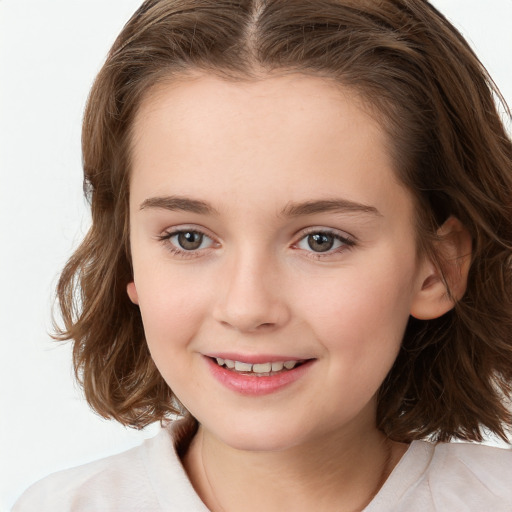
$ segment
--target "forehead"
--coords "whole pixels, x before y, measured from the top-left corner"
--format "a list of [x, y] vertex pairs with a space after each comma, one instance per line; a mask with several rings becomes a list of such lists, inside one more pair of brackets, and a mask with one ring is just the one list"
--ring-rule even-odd
[[[240, 138], [248, 134], [254, 135], [255, 130], [282, 134], [290, 131], [290, 127], [317, 133], [318, 124], [345, 121], [350, 124], [365, 124], [367, 134], [380, 139], [384, 134], [378, 122], [371, 116], [368, 104], [355, 90], [342, 86], [331, 79], [294, 73], [267, 77], [256, 80], [228, 80], [212, 75], [196, 72], [158, 83], [146, 93], [136, 116], [134, 126], [136, 136], [146, 129], [146, 124], [162, 121], [161, 128], [167, 129], [173, 124], [181, 128], [192, 127], [200, 137], [202, 127], [208, 134], [207, 140], [233, 135], [228, 129], [235, 124]], [[208, 132], [209, 128], [218, 121], [222, 121], [222, 131]], [[239, 128], [245, 128], [241, 134]]]
[[150, 195], [161, 194], [202, 195], [220, 191], [224, 200], [245, 197], [249, 206], [254, 198], [262, 198], [279, 189], [280, 194], [272, 194], [275, 201], [304, 201], [309, 196], [328, 198], [331, 193], [341, 194], [346, 198], [357, 202], [378, 204], [385, 195], [400, 193], [408, 195], [397, 181], [387, 146], [387, 135], [376, 120], [367, 113], [360, 98], [352, 91], [333, 84], [330, 80], [300, 75], [279, 76], [250, 82], [227, 81], [210, 75], [199, 75], [192, 78], [160, 84], [144, 100], [136, 118], [133, 131], [131, 193], [141, 201]]

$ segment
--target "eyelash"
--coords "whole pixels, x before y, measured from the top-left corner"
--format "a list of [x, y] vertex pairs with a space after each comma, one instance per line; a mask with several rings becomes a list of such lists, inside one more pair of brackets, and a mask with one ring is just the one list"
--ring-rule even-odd
[[201, 251], [206, 249], [202, 249], [188, 250], [180, 248], [173, 243], [172, 243], [171, 239], [175, 236], [188, 233], [193, 234], [200, 235], [211, 240], [213, 246], [216, 242], [209, 236], [200, 230], [194, 229], [181, 228], [163, 233], [157, 238], [163, 243], [164, 243], [167, 249], [170, 253], [179, 257], [183, 259], [189, 259], [201, 256]]
[[341, 242], [341, 246], [335, 249], [330, 249], [324, 252], [318, 252], [305, 250], [306, 256], [315, 260], [319, 260], [331, 256], [336, 255], [351, 249], [357, 244], [354, 238], [347, 234], [341, 235], [339, 232], [328, 229], [316, 228], [311, 228], [302, 234], [300, 239], [291, 246], [300, 250], [298, 246], [301, 241], [308, 239], [306, 238], [312, 235], [326, 235], [333, 238], [336, 241]]
[[[342, 235], [335, 231], [327, 229], [322, 229], [318, 228], [308, 230], [302, 234], [298, 241], [292, 244], [292, 248], [304, 251], [307, 257], [318, 260], [349, 250], [356, 245], [356, 241], [349, 235]], [[197, 229], [190, 229], [182, 228], [163, 233], [158, 238], [172, 254], [184, 259], [189, 259], [201, 256], [202, 251], [206, 250], [218, 243], [202, 231]], [[324, 252], [309, 251], [298, 247], [299, 243], [306, 239], [312, 235], [325, 235], [331, 237], [336, 241], [341, 242], [342, 245], [333, 250], [329, 249]], [[212, 241], [210, 247], [187, 250], [179, 247], [170, 240], [179, 234], [190, 234], [199, 235]]]

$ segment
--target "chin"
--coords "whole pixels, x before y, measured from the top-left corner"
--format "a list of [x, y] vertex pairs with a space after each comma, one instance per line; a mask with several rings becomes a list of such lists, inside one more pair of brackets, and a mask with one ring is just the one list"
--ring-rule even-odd
[[246, 433], [238, 435], [239, 436], [227, 437], [221, 441], [238, 451], [257, 452], [276, 452], [285, 451], [292, 448], [298, 444], [296, 438], [292, 440], [287, 438], [272, 436], [262, 433], [259, 435]]
[[272, 425], [265, 423], [235, 424], [235, 421], [227, 425], [221, 425], [211, 428], [207, 425], [202, 424], [204, 429], [222, 443], [236, 450], [252, 452], [274, 452], [285, 451], [305, 442], [304, 433], [303, 429], [299, 428], [294, 428], [289, 425], [284, 424], [282, 420], [276, 422]]

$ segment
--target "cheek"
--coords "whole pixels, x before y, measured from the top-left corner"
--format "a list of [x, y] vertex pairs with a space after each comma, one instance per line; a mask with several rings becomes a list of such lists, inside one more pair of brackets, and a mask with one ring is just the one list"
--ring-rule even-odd
[[147, 344], [154, 362], [165, 381], [186, 407], [189, 402], [188, 398], [202, 392], [200, 379], [190, 379], [194, 372], [193, 358], [189, 357], [193, 349], [193, 341], [207, 309], [205, 291], [194, 279], [186, 279], [177, 272], [170, 274], [168, 268], [161, 272], [154, 268], [149, 272], [137, 275], [136, 282], [140, 308]]
[[181, 272], [170, 272], [169, 268], [162, 268], [154, 267], [150, 270], [136, 274], [135, 284], [137, 288], [139, 303], [147, 341], [151, 352], [162, 351], [171, 351], [178, 346], [182, 346], [188, 344], [207, 309], [209, 300], [206, 287], [200, 286], [199, 280]]
[[[308, 287], [307, 300], [303, 301], [301, 309], [316, 337], [329, 353], [340, 353], [344, 356], [332, 361], [343, 366], [365, 369], [371, 366], [380, 367], [390, 366], [396, 357], [408, 319], [413, 293], [412, 281], [414, 270], [409, 262], [401, 262], [395, 258], [380, 259], [378, 266], [369, 264], [341, 269]], [[305, 297], [305, 290], [297, 290], [294, 295]]]

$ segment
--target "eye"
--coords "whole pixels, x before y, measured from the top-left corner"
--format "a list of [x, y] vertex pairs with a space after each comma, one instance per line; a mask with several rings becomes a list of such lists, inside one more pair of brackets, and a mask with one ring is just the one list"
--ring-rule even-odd
[[311, 252], [318, 253], [333, 253], [345, 247], [349, 247], [354, 245], [354, 241], [347, 237], [342, 236], [336, 233], [325, 231], [318, 231], [314, 232], [311, 232], [302, 238], [296, 245], [297, 248]]
[[204, 249], [211, 247], [214, 243], [212, 239], [203, 233], [198, 231], [185, 229], [168, 233], [161, 237], [162, 240], [166, 240], [172, 245], [174, 250], [188, 252]]

